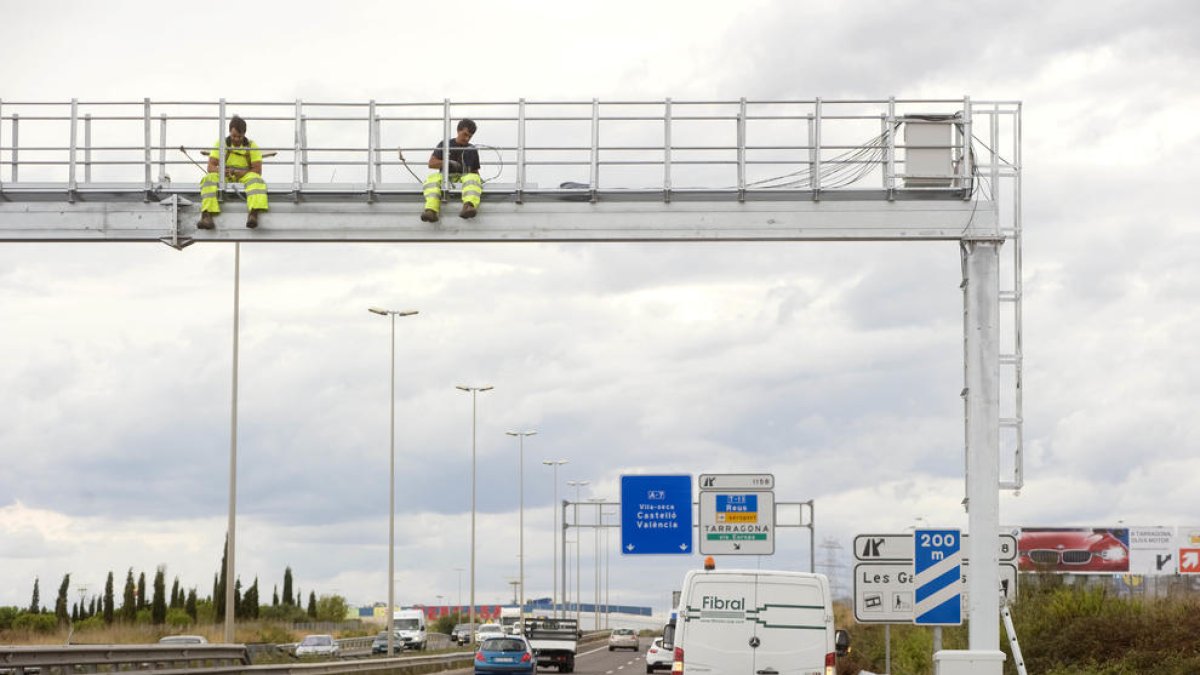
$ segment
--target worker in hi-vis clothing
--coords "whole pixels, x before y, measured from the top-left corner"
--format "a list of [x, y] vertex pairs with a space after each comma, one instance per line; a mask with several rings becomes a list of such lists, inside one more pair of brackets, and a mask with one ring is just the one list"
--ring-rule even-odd
[[[448, 163], [450, 183], [462, 183], [462, 197], [463, 207], [459, 215], [463, 218], [474, 218], [482, 197], [482, 182], [479, 174], [480, 164], [478, 151], [469, 143], [477, 128], [475, 121], [464, 119], [457, 124], [457, 135], [450, 139], [450, 147]], [[448, 162], [444, 160], [443, 147], [446, 141], [440, 141], [428, 161], [428, 167], [433, 170], [424, 182], [423, 191], [425, 199], [425, 207], [420, 220], [427, 222], [437, 222], [439, 218], [443, 175], [441, 171]]]
[[[255, 143], [245, 136], [247, 127], [245, 120], [235, 115], [229, 122], [229, 134], [225, 140], [225, 167], [227, 180], [239, 182], [244, 185], [247, 205], [249, 211], [246, 228], [257, 228], [259, 213], [268, 211], [267, 186], [262, 177], [262, 154]], [[207, 173], [201, 183], [201, 217], [196, 227], [202, 229], [214, 229], [215, 224], [213, 216], [221, 211], [218, 199], [220, 156], [220, 143], [218, 139], [209, 155]]]

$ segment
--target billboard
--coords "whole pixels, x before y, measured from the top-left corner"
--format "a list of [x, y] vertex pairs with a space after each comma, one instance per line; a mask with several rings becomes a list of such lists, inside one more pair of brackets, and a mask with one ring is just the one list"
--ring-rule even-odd
[[1094, 573], [1128, 573], [1130, 569], [1130, 528], [1070, 528], [1048, 527], [1022, 527], [1017, 535], [1018, 543], [1018, 569], [1023, 572]]
[[1178, 570], [1180, 574], [1200, 574], [1200, 527], [1180, 527], [1178, 531], [1177, 545], [1178, 561]]
[[1177, 567], [1177, 555], [1174, 549], [1175, 531], [1174, 527], [1152, 526], [1129, 526], [1130, 562], [1129, 571], [1133, 574], [1150, 575], [1175, 574]]

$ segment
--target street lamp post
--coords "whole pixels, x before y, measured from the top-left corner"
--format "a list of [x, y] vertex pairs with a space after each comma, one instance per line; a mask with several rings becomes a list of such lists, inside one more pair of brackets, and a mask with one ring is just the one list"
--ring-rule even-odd
[[524, 502], [523, 477], [523, 442], [525, 437], [538, 434], [536, 430], [520, 431], [507, 431], [506, 435], [518, 437], [519, 443], [519, 490], [520, 496], [519, 501], [520, 505], [519, 526], [519, 585], [520, 593], [519, 602], [521, 622], [523, 627], [525, 601], [527, 596], [525, 589], [524, 562], [525, 562], [524, 547], [523, 506]]
[[389, 656], [393, 655], [394, 643], [394, 539], [395, 485], [395, 320], [397, 316], [404, 317], [419, 314], [417, 310], [394, 311], [371, 306], [368, 311], [378, 315], [391, 317], [391, 378], [389, 444], [389, 533], [388, 548], [389, 556], [388, 569], [387, 652]]
[[557, 460], [543, 460], [542, 464], [553, 467], [554, 500], [552, 504], [552, 510], [554, 518], [553, 545], [553, 560], [552, 571], [553, 583], [552, 606], [555, 618], [559, 617], [556, 606], [558, 593], [558, 532], [559, 528], [558, 519], [558, 483], [557, 478], [559, 466], [569, 462], [565, 459]]
[[581, 531], [578, 531], [579, 519], [579, 515], [580, 487], [590, 484], [588, 480], [567, 481], [567, 485], [575, 487], [576, 491], [576, 498], [574, 504], [574, 521], [577, 527], [576, 548], [576, 616], [577, 624], [581, 617], [581, 591], [580, 578], [581, 564], [580, 564], [582, 548], [581, 543], [582, 542]]
[[458, 573], [457, 605], [455, 613], [461, 617], [461, 602], [462, 598], [461, 594], [462, 574], [465, 568], [457, 567], [453, 569]]
[[600, 536], [602, 520], [602, 507], [603, 499], [594, 497], [587, 500], [596, 505], [596, 526], [594, 530], [593, 547], [594, 578], [593, 583], [593, 608], [594, 630], [600, 630], [600, 554]]
[[455, 387], [462, 391], [470, 393], [472, 398], [472, 453], [471, 476], [471, 531], [470, 578], [470, 598], [469, 619], [471, 634], [474, 635], [475, 629], [475, 581], [476, 559], [476, 452], [477, 409], [476, 402], [478, 393], [493, 390], [493, 386], [476, 387], [460, 385]]

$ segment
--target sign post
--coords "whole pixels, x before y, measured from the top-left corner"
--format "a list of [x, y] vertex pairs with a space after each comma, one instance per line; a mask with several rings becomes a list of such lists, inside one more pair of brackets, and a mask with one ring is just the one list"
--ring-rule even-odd
[[628, 555], [687, 555], [692, 553], [692, 477], [688, 475], [621, 476], [621, 553]]

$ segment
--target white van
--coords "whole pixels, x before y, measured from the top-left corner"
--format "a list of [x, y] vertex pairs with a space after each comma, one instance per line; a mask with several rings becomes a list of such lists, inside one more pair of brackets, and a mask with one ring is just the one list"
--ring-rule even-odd
[[407, 649], [424, 650], [427, 643], [427, 635], [426, 620], [424, 612], [418, 609], [408, 609], [406, 610], [395, 610], [393, 617], [394, 627], [396, 638], [403, 647]]
[[709, 570], [688, 572], [684, 579], [674, 631], [668, 625], [663, 642], [674, 647], [673, 675], [835, 675], [837, 654], [845, 654], [849, 642], [847, 632], [835, 631], [828, 579], [822, 574], [761, 570]]

